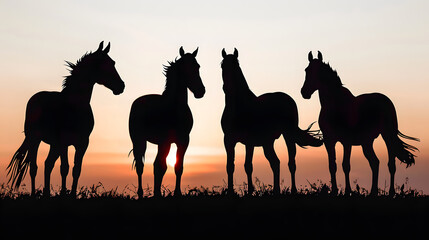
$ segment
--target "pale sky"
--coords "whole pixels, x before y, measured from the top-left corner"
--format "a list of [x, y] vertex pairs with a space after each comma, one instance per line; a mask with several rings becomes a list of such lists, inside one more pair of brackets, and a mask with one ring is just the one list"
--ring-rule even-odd
[[[401, 133], [421, 138], [421, 143], [414, 144], [421, 150], [414, 166], [404, 172], [404, 176], [410, 177], [412, 184], [429, 191], [428, 178], [421, 178], [429, 172], [427, 140], [429, 140], [428, 120], [428, 85], [429, 27], [428, 1], [385, 1], [123, 1], [0, 1], [0, 107], [1, 111], [0, 132], [0, 167], [5, 166], [24, 138], [23, 131], [25, 107], [28, 100], [35, 93], [42, 90], [59, 91], [64, 76], [69, 75], [63, 60], [74, 62], [86, 52], [96, 50], [100, 41], [111, 42], [110, 56], [116, 61], [116, 68], [127, 86], [123, 95], [115, 96], [103, 86], [95, 86], [91, 102], [96, 122], [88, 152], [123, 154], [124, 159], [114, 159], [110, 161], [131, 164], [132, 159], [125, 156], [131, 148], [128, 132], [128, 117], [131, 104], [137, 97], [145, 94], [162, 92], [165, 82], [162, 65], [176, 58], [179, 54], [179, 49], [182, 45], [187, 53], [199, 48], [197, 59], [201, 66], [200, 73], [207, 90], [205, 98], [196, 100], [190, 94], [189, 103], [194, 116], [194, 124], [188, 155], [223, 155], [223, 134], [220, 127], [220, 120], [224, 104], [220, 64], [222, 47], [230, 54], [236, 46], [238, 50], [241, 67], [251, 89], [258, 95], [267, 92], [282, 91], [293, 97], [298, 105], [301, 129], [318, 119], [320, 106], [316, 95], [310, 100], [303, 100], [299, 92], [304, 80], [308, 52], [320, 50], [325, 58], [338, 73], [346, 87], [356, 95], [369, 92], [380, 92], [388, 96], [396, 106]], [[370, 171], [359, 147], [354, 147], [352, 164], [360, 164], [366, 167], [367, 175]], [[310, 155], [312, 150], [325, 155], [324, 149], [299, 150], [297, 158], [298, 169], [300, 153]], [[289, 180], [287, 168], [282, 168], [282, 178]], [[283, 142], [278, 151], [285, 155], [285, 147]], [[44, 157], [39, 157], [39, 170], [43, 165]], [[327, 165], [327, 155], [318, 162]], [[340, 151], [337, 155], [339, 167], [342, 155]], [[153, 153], [157, 149], [151, 145], [148, 151]], [[4, 181], [4, 175], [0, 169], [0, 182]], [[255, 161], [263, 157], [260, 153], [255, 156]], [[260, 160], [262, 164], [269, 165], [265, 160]], [[412, 182], [414, 174], [418, 180]], [[398, 164], [398, 170], [405, 167]], [[225, 162], [221, 162], [223, 172]], [[383, 159], [381, 166], [388, 161]], [[338, 175], [343, 175], [339, 168]], [[136, 173], [130, 172], [131, 178]]]

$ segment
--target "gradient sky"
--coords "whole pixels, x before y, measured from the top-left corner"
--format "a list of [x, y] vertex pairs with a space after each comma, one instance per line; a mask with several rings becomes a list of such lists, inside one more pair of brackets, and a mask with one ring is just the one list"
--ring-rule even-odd
[[[162, 65], [178, 57], [180, 45], [189, 53], [200, 47], [197, 59], [201, 66], [200, 73], [207, 90], [205, 97], [197, 100], [190, 95], [189, 104], [194, 116], [194, 126], [185, 162], [182, 187], [223, 185], [226, 178], [226, 158], [223, 147], [220, 120], [224, 105], [220, 64], [222, 47], [230, 54], [237, 47], [242, 69], [250, 87], [258, 95], [266, 92], [283, 91], [293, 97], [298, 105], [301, 129], [318, 119], [320, 106], [316, 93], [311, 100], [303, 100], [299, 92], [304, 80], [308, 52], [320, 50], [325, 58], [338, 73], [346, 87], [356, 95], [369, 92], [380, 92], [388, 96], [395, 103], [401, 132], [421, 139], [421, 143], [413, 143], [420, 149], [415, 165], [407, 169], [397, 161], [397, 183], [402, 185], [407, 177], [411, 187], [429, 193], [429, 135], [428, 86], [429, 28], [428, 1], [371, 1], [105, 1], [0, 1], [0, 8], [0, 133], [0, 183], [7, 182], [5, 169], [13, 154], [24, 139], [23, 128], [25, 108], [28, 99], [35, 93], [42, 90], [59, 91], [64, 76], [68, 75], [64, 60], [75, 62], [87, 51], [95, 51], [100, 41], [111, 42], [110, 56], [116, 61], [116, 68], [127, 86], [123, 95], [115, 96], [103, 86], [95, 86], [91, 103], [95, 118], [95, 127], [90, 139], [90, 145], [84, 160], [80, 185], [91, 185], [101, 182], [107, 187], [120, 187], [136, 185], [136, 174], [131, 169], [132, 157], [126, 156], [132, 147], [128, 134], [128, 117], [131, 104], [137, 97], [151, 93], [161, 93], [165, 85]], [[329, 183], [328, 160], [324, 148], [298, 149], [297, 160], [297, 188], [319, 179]], [[363, 187], [370, 188], [370, 168], [359, 147], [353, 147], [351, 179]], [[267, 184], [272, 184], [272, 175], [268, 162], [263, 158], [262, 149], [257, 149], [254, 158], [254, 175]], [[388, 175], [386, 149], [382, 140], [377, 139], [376, 151], [380, 159], [380, 174], [379, 187], [388, 189]], [[282, 139], [275, 145], [281, 162], [281, 178], [285, 187], [290, 185], [286, 147]], [[143, 181], [145, 185], [153, 185], [152, 165], [157, 146], [149, 145]], [[237, 145], [236, 184], [245, 182], [243, 146]], [[43, 163], [49, 147], [42, 144], [38, 159], [39, 171], [36, 185], [42, 187]], [[338, 182], [344, 187], [344, 179], [341, 167], [342, 149], [337, 144]], [[171, 188], [174, 186], [174, 170], [169, 167], [164, 183]], [[54, 187], [60, 185], [58, 161], [51, 180]], [[29, 183], [28, 176], [24, 182]]]

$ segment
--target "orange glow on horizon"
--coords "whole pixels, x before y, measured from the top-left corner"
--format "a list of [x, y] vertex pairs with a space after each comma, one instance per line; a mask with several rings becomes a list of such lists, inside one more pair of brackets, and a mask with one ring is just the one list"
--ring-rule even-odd
[[[132, 156], [128, 157], [126, 153], [99, 153], [89, 151], [84, 158], [81, 178], [78, 186], [90, 186], [101, 182], [106, 189], [131, 187], [137, 185], [137, 174], [131, 167], [132, 163]], [[216, 155], [195, 155], [189, 149], [184, 161], [184, 171], [182, 179], [182, 188], [203, 186], [207, 187], [216, 186], [224, 186], [227, 177], [226, 170], [226, 155], [222, 154]], [[329, 184], [329, 175], [327, 155], [323, 146], [318, 148], [297, 149], [296, 163], [297, 167], [296, 178], [298, 190], [305, 187], [309, 182], [313, 183], [319, 180]], [[425, 169], [429, 169], [429, 161], [425, 161], [426, 157], [419, 155], [415, 166], [408, 168], [403, 164], [397, 163], [396, 183], [402, 185], [407, 177], [409, 181], [409, 186], [425, 192], [429, 191], [424, 180], [427, 176]], [[360, 147], [354, 147], [352, 152], [351, 167], [351, 181], [357, 183], [362, 187], [370, 189], [371, 173], [367, 160], [364, 158]], [[272, 184], [272, 173], [268, 162], [265, 158], [262, 149], [258, 147], [255, 150], [253, 163], [254, 167], [253, 177], [266, 184]], [[281, 164], [281, 173], [282, 187], [290, 187], [290, 173], [287, 165], [288, 161], [287, 149], [283, 141], [278, 140], [275, 147]], [[389, 176], [387, 165], [387, 152], [383, 147], [383, 141], [376, 141], [376, 152], [380, 160], [380, 169], [379, 186], [382, 190], [388, 182]], [[244, 147], [239, 144], [236, 149], [235, 172], [234, 176], [237, 187], [247, 181], [244, 169]], [[153, 162], [156, 154], [150, 152], [146, 157], [143, 178], [143, 186], [153, 187]], [[38, 157], [39, 171], [36, 180], [36, 185], [40, 190], [43, 186], [43, 167], [47, 152], [43, 147]], [[342, 157], [342, 146], [337, 144], [337, 180], [340, 187], [344, 187], [344, 176], [341, 165]], [[163, 184], [170, 189], [174, 189], [175, 183], [174, 165], [169, 164]], [[0, 156], [0, 169], [4, 170], [0, 177], [0, 182], [7, 183], [5, 169], [12, 155], [3, 152]], [[59, 170], [60, 162], [58, 160], [52, 173], [52, 187], [59, 188], [61, 178]], [[71, 172], [73, 165], [73, 157], [74, 151], [70, 151], [69, 155], [70, 171], [67, 181], [70, 189], [72, 179]], [[28, 175], [23, 182], [28, 187], [24, 189], [29, 190], [30, 179]], [[173, 146], [169, 154], [175, 157]], [[352, 188], [356, 187], [352, 183]]]

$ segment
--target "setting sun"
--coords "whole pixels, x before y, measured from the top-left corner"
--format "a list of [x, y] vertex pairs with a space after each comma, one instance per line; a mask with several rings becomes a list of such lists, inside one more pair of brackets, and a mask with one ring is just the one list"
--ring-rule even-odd
[[175, 145], [171, 145], [171, 148], [169, 153], [166, 159], [168, 165], [172, 167], [174, 167], [176, 162], [176, 155], [177, 149]]

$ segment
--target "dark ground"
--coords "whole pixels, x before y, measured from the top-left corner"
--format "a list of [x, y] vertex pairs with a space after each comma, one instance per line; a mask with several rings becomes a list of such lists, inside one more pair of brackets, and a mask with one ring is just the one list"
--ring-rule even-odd
[[310, 237], [364, 238], [379, 236], [384, 238], [389, 236], [400, 237], [418, 237], [427, 236], [429, 232], [429, 196], [394, 198], [383, 196], [374, 198], [366, 197], [354, 197], [308, 196], [304, 195], [292, 196], [283, 195], [275, 197], [271, 196], [245, 197], [220, 196], [186, 196], [179, 198], [169, 197], [156, 199], [148, 198], [142, 200], [108, 197], [81, 199], [63, 199], [58, 197], [49, 199], [33, 199], [29, 198], [0, 200], [0, 235], [2, 239], [44, 238], [67, 239], [89, 238], [100, 239], [124, 239], [132, 237], [141, 238], [159, 236], [176, 236], [198, 238], [211, 238], [236, 236], [242, 238], [249, 236], [254, 237], [270, 237], [283, 238]]

